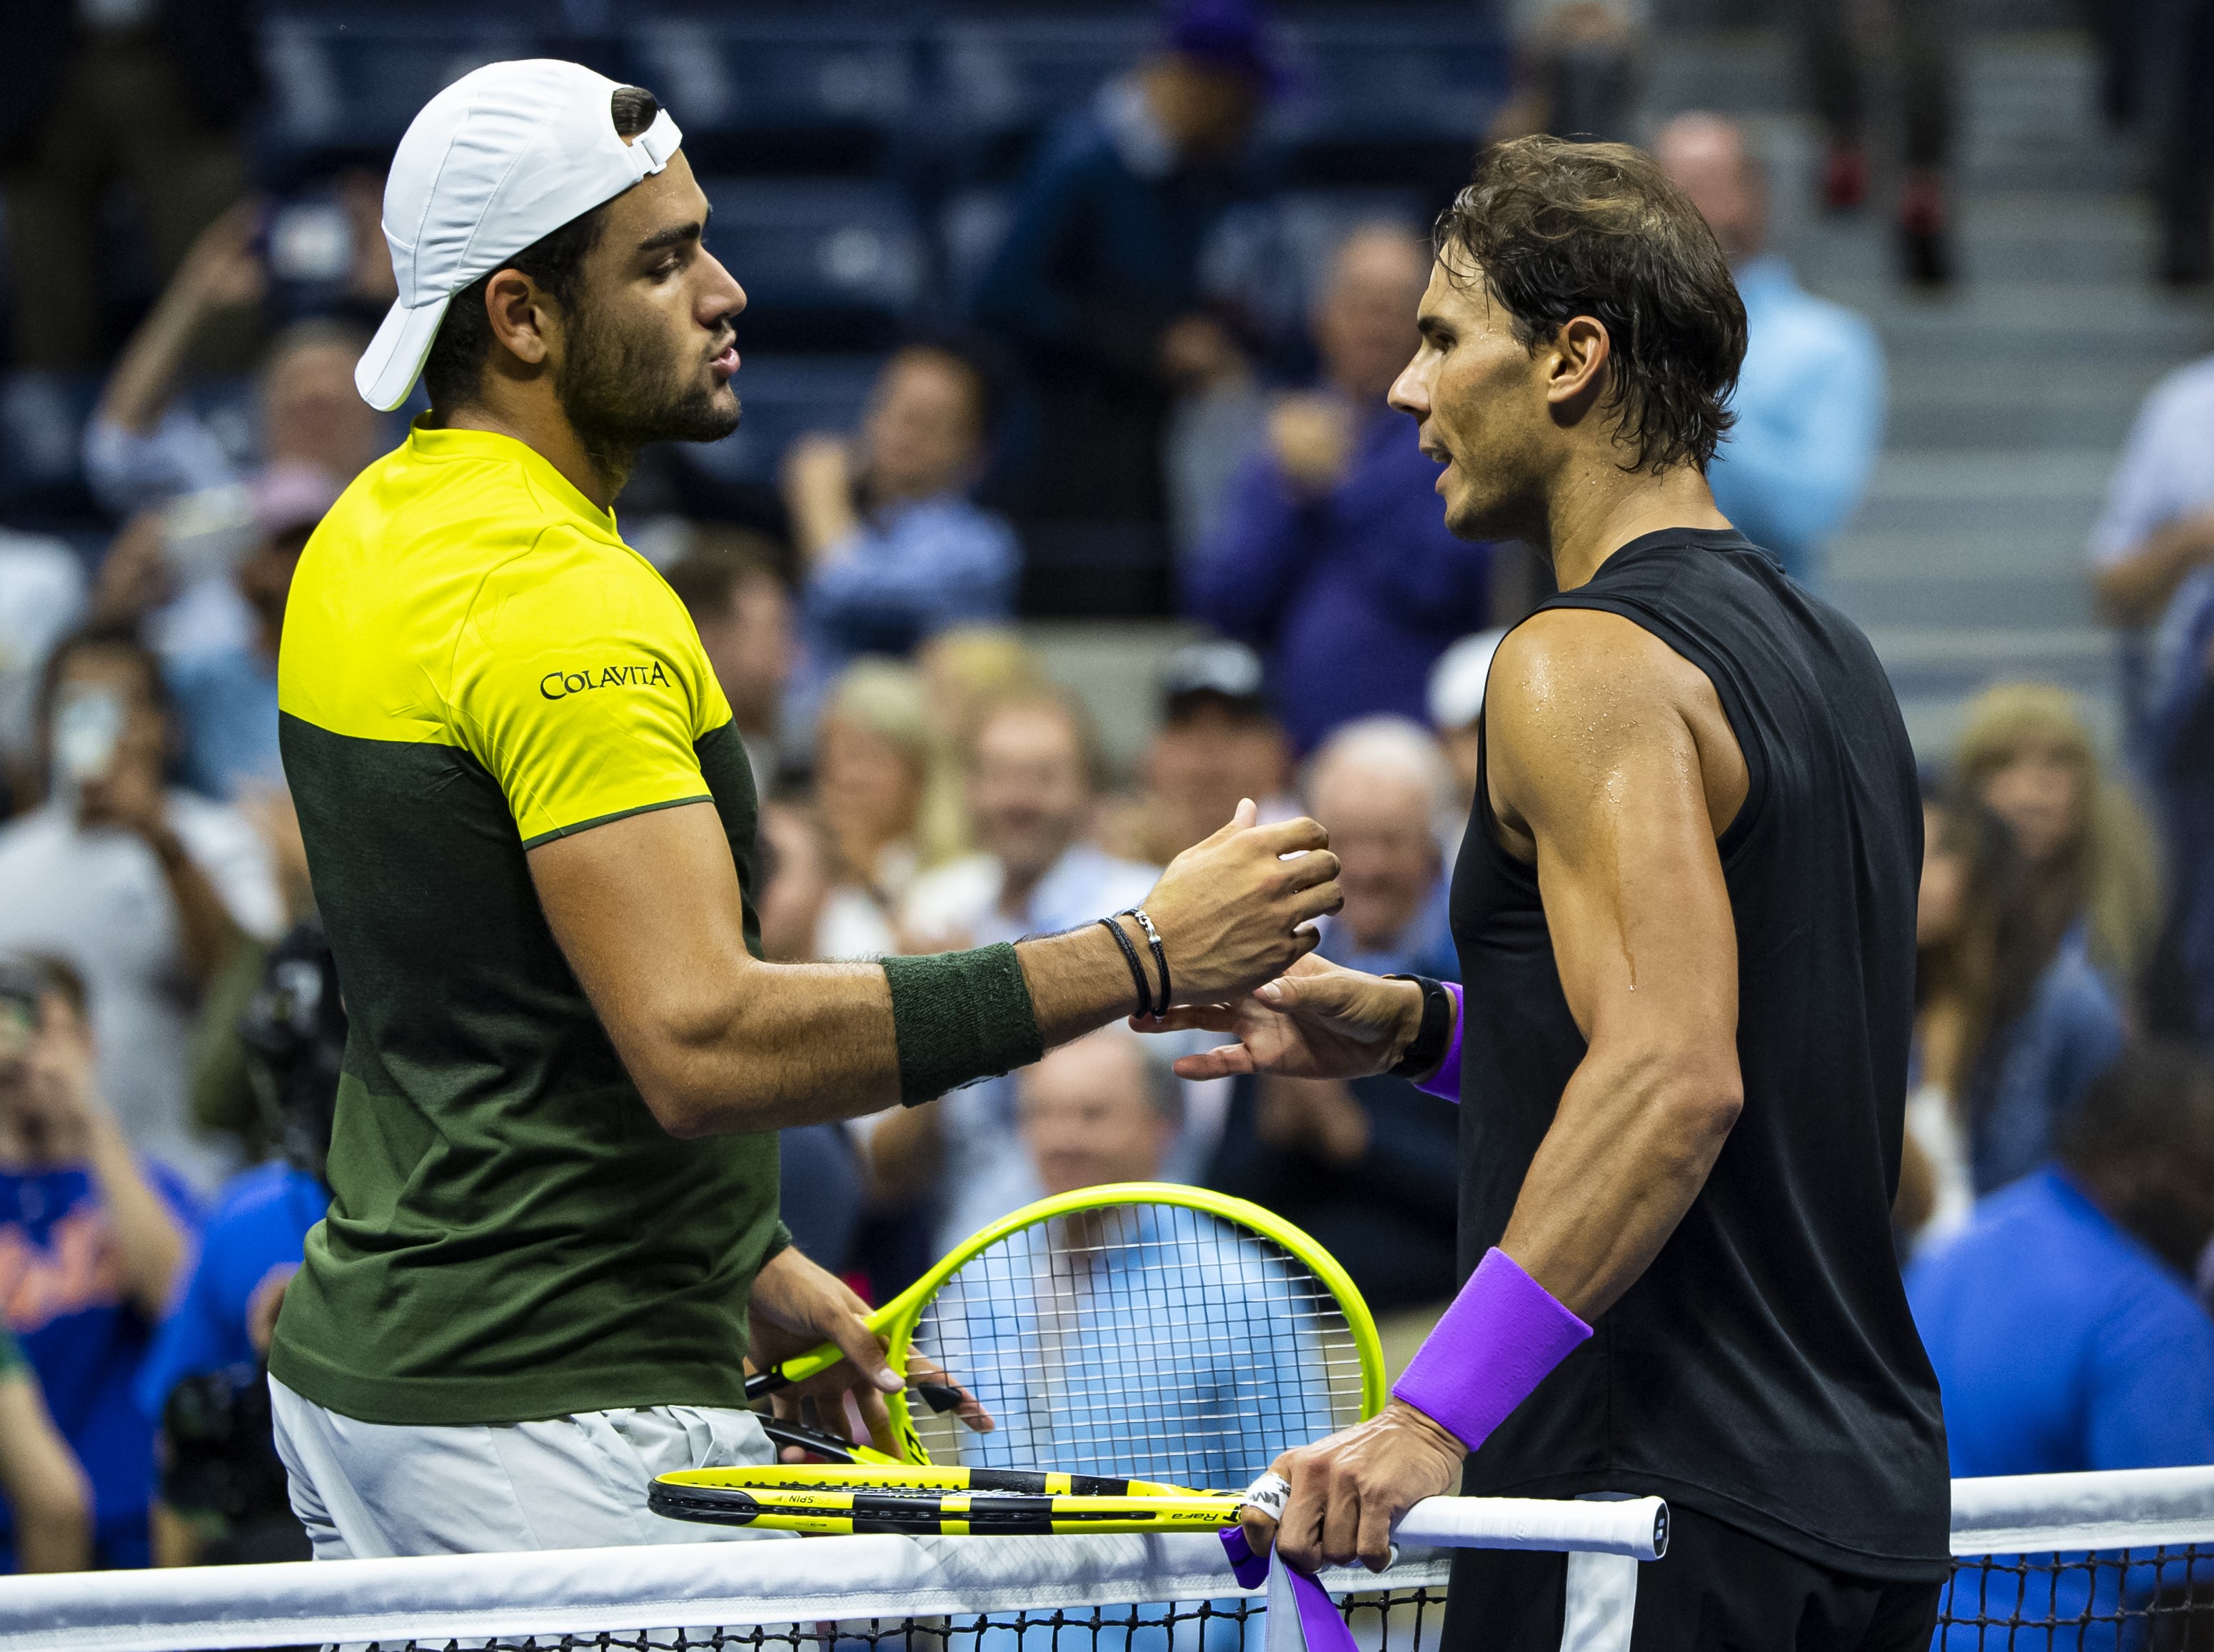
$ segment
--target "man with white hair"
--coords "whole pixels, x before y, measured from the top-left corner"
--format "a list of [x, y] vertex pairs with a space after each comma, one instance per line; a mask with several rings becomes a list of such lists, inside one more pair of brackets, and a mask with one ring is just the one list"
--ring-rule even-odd
[[1384, 397], [1417, 343], [1413, 320], [1430, 263], [1427, 245], [1405, 226], [1376, 223], [1355, 230], [1339, 247], [1311, 326], [1324, 370], [1320, 387], [1282, 400], [1269, 416], [1265, 444], [1238, 475], [1220, 529], [1185, 568], [1184, 611], [1256, 647], [1268, 662], [1272, 705], [1300, 752], [1312, 750], [1337, 724], [1386, 712], [1419, 719], [1429, 666], [1450, 641], [1488, 619], [1490, 547], [1456, 541], [1438, 519], [1435, 464], [1422, 454], [1408, 420], [1389, 410]]
[[[1272, 1208], [1313, 1234], [1347, 1266], [1378, 1319], [1388, 1367], [1397, 1375], [1453, 1294], [1458, 1109], [1388, 1074], [1355, 1080], [1302, 1080], [1265, 1074], [1237, 1080], [1221, 1139], [1207, 1173], [1208, 1184]], [[1459, 980], [1459, 965], [1448, 924], [1442, 833], [1459, 825], [1453, 772], [1436, 739], [1413, 721], [1379, 716], [1342, 726], [1310, 762], [1305, 791], [1308, 809], [1329, 827], [1340, 859], [1344, 909], [1323, 924], [1322, 956], [1376, 975], [1411, 974]]]

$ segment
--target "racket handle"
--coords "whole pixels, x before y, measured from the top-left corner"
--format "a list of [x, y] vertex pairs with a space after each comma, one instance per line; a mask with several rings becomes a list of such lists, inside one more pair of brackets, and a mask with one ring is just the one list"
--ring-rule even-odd
[[1624, 1555], [1650, 1562], [1667, 1553], [1669, 1510], [1663, 1499], [1650, 1497], [1612, 1501], [1438, 1496], [1420, 1501], [1400, 1520], [1392, 1534], [1399, 1543], [1454, 1548], [1572, 1551]]
[[744, 1395], [749, 1402], [761, 1398], [826, 1370], [844, 1356], [835, 1343], [825, 1343], [812, 1349], [788, 1359], [781, 1363], [745, 1379]]

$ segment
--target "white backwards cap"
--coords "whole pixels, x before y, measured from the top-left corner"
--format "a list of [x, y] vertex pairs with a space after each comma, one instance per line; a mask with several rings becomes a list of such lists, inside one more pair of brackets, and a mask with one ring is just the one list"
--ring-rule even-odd
[[493, 63], [472, 71], [437, 95], [419, 112], [399, 144], [387, 181], [382, 217], [400, 295], [356, 367], [356, 388], [370, 406], [387, 412], [401, 405], [413, 389], [452, 296], [559, 228], [662, 170], [682, 138], [665, 108], [635, 141], [627, 144], [614, 127], [609, 100], [621, 84], [577, 64], [551, 58]]

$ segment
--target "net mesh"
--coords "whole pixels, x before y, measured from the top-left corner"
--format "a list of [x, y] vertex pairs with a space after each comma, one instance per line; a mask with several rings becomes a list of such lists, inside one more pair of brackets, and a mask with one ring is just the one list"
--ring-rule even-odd
[[[0, 1652], [187, 1652], [333, 1645], [403, 1652], [460, 1652], [474, 1648], [660, 1652], [1264, 1652], [1269, 1622], [1265, 1595], [1238, 1593], [1211, 1536], [1149, 1537], [840, 1538], [104, 1575], [96, 1591], [79, 1578], [0, 1577]], [[1954, 1483], [1953, 1574], [1942, 1594], [1931, 1652], [2214, 1652], [2214, 1467]], [[1362, 1652], [1442, 1652], [1448, 1555], [1412, 1548], [1380, 1579], [1354, 1570], [1324, 1575]], [[1633, 1559], [1598, 1557], [1648, 1576]]]
[[2157, 1652], [2214, 1652], [2214, 1542], [2127, 1549], [1966, 1557], [1958, 1559], [1943, 1597], [1935, 1645], [1944, 1652], [2046, 1652], [2063, 1649], [2121, 1652], [2125, 1649]]
[[[498, 1652], [1261, 1652], [1266, 1608], [1260, 1599], [1229, 1600], [845, 1622], [478, 1640], [370, 1643], [380, 1652], [469, 1652], [473, 1649], [496, 1649]], [[1441, 1584], [1363, 1592], [1339, 1598], [1361, 1652], [1429, 1652], [1437, 1646], [1446, 1593]]]
[[1214, 1215], [1173, 1204], [1128, 1204], [1051, 1219], [1012, 1233], [970, 1258], [937, 1294], [917, 1327], [915, 1346], [962, 1380], [995, 1416], [996, 1430], [977, 1435], [942, 1418], [917, 1422], [934, 1459], [978, 1467], [1032, 1468], [1135, 1478], [1217, 1491], [1244, 1489], [1283, 1451], [1351, 1424], [1363, 1414], [1360, 1353], [1334, 1294], [1303, 1263], [1272, 1239]]

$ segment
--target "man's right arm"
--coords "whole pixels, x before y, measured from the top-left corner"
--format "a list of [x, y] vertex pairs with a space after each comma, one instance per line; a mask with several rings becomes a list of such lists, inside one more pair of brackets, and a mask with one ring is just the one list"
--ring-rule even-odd
[[[872, 1113], [902, 1098], [902, 1043], [919, 1035], [899, 1023], [887, 970], [878, 963], [774, 965], [754, 958], [744, 946], [740, 890], [728, 845], [713, 805], [696, 804], [644, 812], [539, 845], [528, 859], [551, 928], [651, 1110], [670, 1133], [683, 1137], [772, 1129]], [[1177, 859], [1147, 902], [1167, 951], [1178, 1000], [1213, 999], [1245, 991], [1280, 973], [1314, 945], [1311, 920], [1339, 906], [1336, 863], [1321, 828], [1307, 819], [1255, 827], [1249, 804], [1229, 826]], [[1039, 1043], [1050, 1047], [1133, 1012], [1137, 1000], [1124, 957], [1114, 939], [1097, 926], [1020, 943], [1014, 952]], [[981, 1006], [953, 1003], [956, 1015]], [[1125, 928], [1144, 956], [1143, 938]]]
[[2094, 583], [2103, 612], [2117, 624], [2142, 627], [2156, 621], [2175, 590], [2194, 569], [2214, 565], [2214, 509], [2173, 519], [2154, 530], [2125, 555], [2094, 571]]
[[83, 1471], [53, 1423], [28, 1366], [0, 1369], [0, 1483], [15, 1518], [20, 1568], [27, 1573], [85, 1570], [91, 1563], [91, 1495]]

